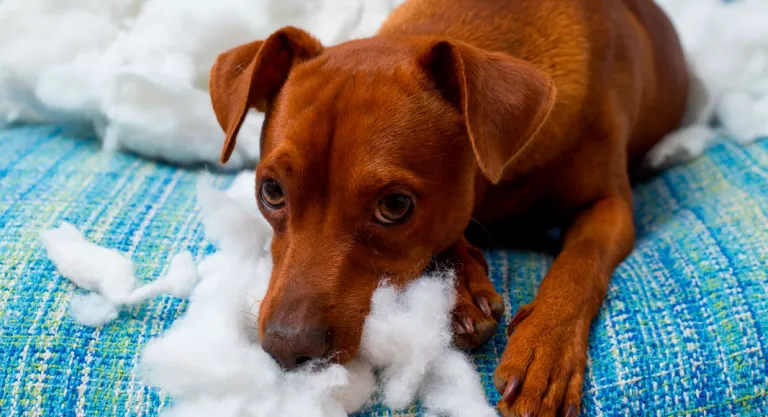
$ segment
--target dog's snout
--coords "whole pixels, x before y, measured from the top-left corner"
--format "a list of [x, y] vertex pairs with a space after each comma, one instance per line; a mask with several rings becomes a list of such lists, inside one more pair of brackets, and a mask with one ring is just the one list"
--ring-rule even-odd
[[312, 360], [323, 358], [328, 350], [328, 340], [330, 332], [326, 329], [312, 328], [305, 328], [294, 326], [285, 326], [278, 323], [270, 322], [266, 328], [262, 345], [263, 349], [269, 354], [286, 370], [292, 370]]

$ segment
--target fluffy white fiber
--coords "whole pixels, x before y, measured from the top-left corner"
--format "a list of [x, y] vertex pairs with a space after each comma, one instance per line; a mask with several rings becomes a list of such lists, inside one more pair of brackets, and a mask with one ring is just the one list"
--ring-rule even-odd
[[677, 29], [687, 56], [689, 66], [695, 78], [691, 93], [686, 125], [681, 131], [670, 134], [648, 156], [647, 162], [654, 169], [693, 159], [701, 154], [716, 136], [709, 123], [716, 118], [721, 124], [725, 133], [739, 143], [746, 144], [762, 136], [768, 136], [768, 23], [768, 0], [735, 0], [728, 2], [721, 0], [656, 0], [670, 16]]
[[[34, 121], [79, 122], [93, 127], [108, 149], [124, 149], [145, 156], [182, 164], [203, 162], [217, 164], [224, 136], [214, 117], [208, 93], [208, 74], [217, 54], [242, 43], [265, 38], [273, 31], [285, 25], [298, 25], [314, 33], [328, 45], [351, 38], [373, 34], [397, 0], [22, 0], [2, 0], [0, 4], [0, 123]], [[258, 140], [263, 116], [253, 113], [248, 118], [240, 134], [238, 145], [227, 168], [235, 169], [254, 164], [258, 156]]]
[[80, 322], [90, 325], [100, 325], [117, 317], [119, 309], [123, 306], [136, 304], [160, 294], [169, 294], [179, 297], [186, 297], [196, 284], [198, 279], [191, 253], [181, 252], [172, 259], [168, 272], [165, 276], [139, 288], [135, 288], [137, 283], [132, 263], [115, 250], [107, 249], [86, 241], [82, 233], [70, 224], [64, 223], [58, 228], [43, 232], [41, 238], [50, 258], [56, 266], [60, 273], [79, 287], [93, 292], [87, 295], [74, 297], [70, 306], [71, 312]]
[[163, 293], [190, 298], [188, 309], [165, 334], [149, 342], [142, 352], [140, 367], [144, 381], [172, 395], [177, 405], [165, 413], [166, 417], [218, 416], [223, 417], [343, 417], [374, 400], [377, 390], [385, 405], [399, 410], [419, 399], [431, 414], [453, 417], [489, 417], [497, 415], [486, 399], [476, 371], [466, 357], [452, 346], [450, 319], [455, 300], [453, 272], [447, 271], [422, 277], [405, 288], [395, 288], [384, 281], [373, 295], [371, 313], [365, 322], [359, 358], [344, 366], [311, 364], [296, 372], [284, 373], [271, 357], [261, 349], [256, 325], [260, 302], [266, 292], [272, 266], [269, 251], [270, 229], [253, 204], [254, 174], [251, 170], [237, 177], [229, 191], [222, 192], [201, 183], [197, 191], [207, 237], [217, 245], [218, 251], [202, 260], [196, 269], [188, 252], [175, 256], [165, 277], [137, 288], [132, 264], [119, 253], [87, 242], [79, 231], [69, 224], [42, 233], [42, 238], [49, 255], [59, 271], [76, 285], [93, 292], [71, 299], [71, 310], [76, 320], [86, 325], [99, 325], [116, 318], [120, 307]]

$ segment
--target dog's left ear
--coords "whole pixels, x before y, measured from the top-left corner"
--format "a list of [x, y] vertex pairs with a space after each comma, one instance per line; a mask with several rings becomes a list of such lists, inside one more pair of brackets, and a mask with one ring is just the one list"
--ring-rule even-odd
[[464, 118], [467, 130], [479, 167], [488, 180], [495, 184], [502, 180], [506, 169], [533, 139], [545, 121], [555, 102], [556, 88], [549, 76], [539, 71], [530, 64], [505, 54], [485, 51], [467, 44], [444, 41], [440, 41], [431, 45], [420, 58], [420, 63], [441, 93], [459, 112]]
[[219, 55], [211, 70], [209, 86], [213, 108], [219, 123], [227, 134], [221, 156], [221, 162], [226, 163], [234, 149], [237, 135], [249, 109], [253, 107], [262, 112], [266, 110], [287, 79], [291, 68], [298, 63], [308, 60], [320, 54], [322, 47], [319, 41], [304, 31], [293, 27], [286, 27], [274, 33], [265, 40], [252, 42], [232, 49]]

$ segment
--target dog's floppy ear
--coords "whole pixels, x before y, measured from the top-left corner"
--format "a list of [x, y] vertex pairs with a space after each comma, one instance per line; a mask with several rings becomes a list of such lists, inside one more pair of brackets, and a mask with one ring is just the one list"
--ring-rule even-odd
[[534, 68], [531, 64], [504, 54], [485, 51], [469, 45], [445, 41], [440, 41], [431, 45], [421, 57], [421, 64], [442, 94], [463, 116], [471, 143], [480, 168], [489, 181], [495, 184], [502, 180], [506, 168], [532, 140], [546, 119], [555, 102], [556, 89], [550, 77]]
[[220, 126], [227, 133], [221, 155], [221, 162], [226, 163], [234, 149], [237, 135], [248, 111], [252, 107], [264, 113], [269, 104], [275, 97], [284, 84], [293, 65], [317, 56], [323, 50], [320, 42], [304, 31], [293, 27], [286, 27], [279, 30], [263, 41], [257, 41], [242, 45], [219, 55], [211, 70], [209, 86], [213, 108]]

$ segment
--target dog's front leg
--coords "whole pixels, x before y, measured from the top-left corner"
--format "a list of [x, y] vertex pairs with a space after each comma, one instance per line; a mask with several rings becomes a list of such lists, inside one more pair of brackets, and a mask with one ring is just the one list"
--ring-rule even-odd
[[576, 417], [579, 412], [590, 324], [600, 307], [614, 269], [630, 252], [634, 242], [634, 232], [632, 220], [631, 197], [628, 191], [597, 201], [579, 214], [566, 232], [563, 249], [543, 281], [533, 302], [519, 310], [510, 323], [511, 335], [501, 361], [495, 373], [494, 381], [502, 397], [498, 407], [504, 416], [557, 416]]

